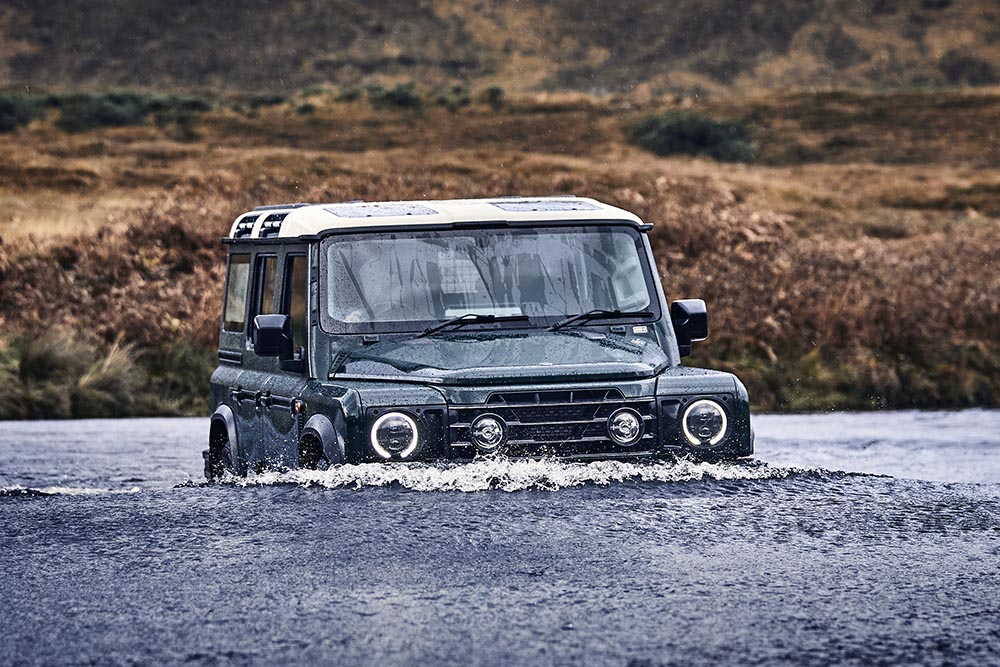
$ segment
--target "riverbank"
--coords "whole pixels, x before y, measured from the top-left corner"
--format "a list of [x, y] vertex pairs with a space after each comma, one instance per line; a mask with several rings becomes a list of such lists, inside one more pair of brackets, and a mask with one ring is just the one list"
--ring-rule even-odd
[[[1000, 110], [1000, 96], [983, 93], [824, 94], [706, 103], [682, 99], [641, 105], [622, 98], [544, 97], [409, 108], [306, 94], [265, 105], [212, 104], [192, 115], [70, 132], [44, 114], [0, 138], [0, 418], [202, 413], [217, 336], [224, 248], [218, 242], [235, 216], [259, 203], [570, 193], [593, 196], [634, 211], [655, 226], [650, 236], [669, 297], [704, 297], [709, 303], [713, 338], [697, 347], [691, 363], [732, 370], [746, 381], [757, 409], [794, 411], [830, 409], [997, 406], [1000, 401], [1000, 149], [990, 130]], [[658, 157], [631, 143], [631, 128], [642, 119], [676, 106], [744, 124], [754, 132], [755, 163], [726, 164], [691, 156]]]

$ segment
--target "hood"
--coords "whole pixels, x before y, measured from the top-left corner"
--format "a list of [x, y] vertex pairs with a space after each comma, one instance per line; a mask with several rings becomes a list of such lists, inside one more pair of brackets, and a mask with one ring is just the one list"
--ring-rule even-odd
[[446, 384], [481, 384], [617, 380], [631, 380], [651, 377], [670, 365], [667, 355], [652, 341], [626, 341], [619, 337], [576, 331], [539, 331], [527, 333], [492, 333], [448, 334], [400, 340], [389, 340], [335, 356], [330, 371], [330, 379], [371, 379]]

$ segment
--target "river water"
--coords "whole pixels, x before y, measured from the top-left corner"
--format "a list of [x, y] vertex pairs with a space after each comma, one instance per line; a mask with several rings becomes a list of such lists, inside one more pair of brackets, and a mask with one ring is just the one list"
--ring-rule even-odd
[[457, 466], [348, 466], [325, 472], [267, 474], [230, 484], [201, 485], [201, 455], [208, 425], [205, 419], [0, 423], [0, 665], [308, 664], [325, 665], [743, 665], [1000, 664], [1000, 411], [973, 411], [756, 416], [757, 458], [742, 464], [651, 464], [494, 461]]

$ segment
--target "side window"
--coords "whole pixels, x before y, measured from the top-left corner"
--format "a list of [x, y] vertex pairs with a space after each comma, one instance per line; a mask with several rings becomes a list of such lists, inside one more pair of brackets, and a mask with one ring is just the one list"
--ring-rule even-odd
[[293, 342], [300, 359], [305, 357], [308, 335], [306, 320], [308, 297], [308, 278], [307, 257], [303, 255], [290, 255], [287, 259], [284, 277], [283, 298], [284, 312], [290, 316], [292, 326]]
[[256, 296], [254, 314], [269, 314], [274, 313], [274, 304], [277, 256], [270, 255], [257, 257], [255, 282], [256, 288]]
[[223, 330], [231, 332], [243, 332], [245, 324], [247, 297], [249, 283], [250, 265], [250, 254], [232, 254], [229, 259], [223, 323]]

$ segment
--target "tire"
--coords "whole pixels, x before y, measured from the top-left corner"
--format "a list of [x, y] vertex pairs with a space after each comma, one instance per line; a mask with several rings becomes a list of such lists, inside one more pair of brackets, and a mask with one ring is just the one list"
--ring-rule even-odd
[[322, 442], [316, 437], [310, 434], [306, 434], [299, 442], [298, 461], [298, 467], [305, 469], [309, 469], [324, 470], [328, 468], [330, 463], [323, 449]]
[[226, 474], [236, 474], [236, 463], [228, 431], [224, 423], [214, 420], [210, 429], [208, 454], [206, 460], [206, 478], [210, 481], [216, 481], [220, 479]]

